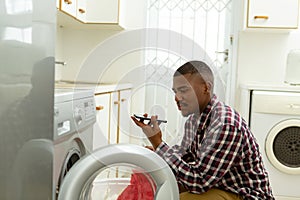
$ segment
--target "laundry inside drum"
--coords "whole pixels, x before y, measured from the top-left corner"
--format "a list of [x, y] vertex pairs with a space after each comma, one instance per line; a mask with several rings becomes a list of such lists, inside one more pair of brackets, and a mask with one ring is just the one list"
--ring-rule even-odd
[[83, 198], [81, 199], [102, 200], [118, 200], [141, 199], [150, 200], [154, 198], [156, 187], [155, 183], [149, 174], [142, 169], [136, 166], [126, 164], [122, 165], [116, 165], [107, 167], [98, 172], [94, 177], [93, 180], [88, 187], [85, 187], [84, 196], [89, 198]]

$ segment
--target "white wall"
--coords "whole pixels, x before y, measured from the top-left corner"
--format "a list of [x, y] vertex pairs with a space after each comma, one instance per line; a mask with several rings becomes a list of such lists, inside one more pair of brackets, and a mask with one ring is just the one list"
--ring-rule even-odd
[[263, 83], [274, 83], [283, 82], [283, 75], [285, 63], [286, 53], [288, 49], [288, 35], [284, 34], [260, 33], [251, 33], [241, 32], [239, 40], [239, 46], [238, 53], [239, 51], [238, 62], [238, 71], [237, 69], [238, 81], [240, 83], [244, 83], [248, 82], [255, 81]]
[[250, 83], [256, 83], [264, 85], [280, 85], [284, 84], [285, 76], [285, 70], [286, 66], [287, 56], [290, 50], [295, 49], [300, 49], [300, 29], [285, 33], [274, 32], [252, 31], [241, 31], [239, 34], [238, 50], [237, 63], [236, 104], [236, 108], [240, 109], [241, 104], [240, 99], [240, 85]]
[[[57, 21], [56, 56], [56, 61], [64, 61], [68, 64], [66, 66], [56, 65], [56, 80], [71, 81], [76, 80], [78, 74], [85, 60], [97, 46], [109, 39], [124, 31], [126, 31], [145, 27], [146, 19], [146, 10], [147, 0], [121, 0], [119, 10], [119, 25], [96, 24], [82, 24], [69, 16], [59, 11], [57, 13], [58, 23]], [[116, 66], [110, 66], [111, 77], [105, 79], [104, 81], [112, 83], [114, 82], [118, 82], [118, 79], [122, 78], [122, 72], [126, 73], [126, 66], [139, 66], [141, 62], [141, 58], [139, 54], [135, 55], [131, 54], [127, 56], [123, 56], [120, 60], [114, 60]], [[108, 48], [107, 51], [112, 51], [114, 48]], [[120, 47], [124, 44], [123, 43], [119, 43]]]
[[64, 27], [58, 27], [57, 32], [57, 37], [56, 54], [56, 58], [59, 60], [64, 61], [68, 64], [64, 66], [57, 66], [55, 67], [60, 68], [61, 72], [61, 80], [72, 81], [76, 80], [77, 74], [79, 73], [81, 66], [85, 59], [96, 46], [108, 38], [120, 32], [119, 30], [108, 30], [86, 29], [80, 29]]

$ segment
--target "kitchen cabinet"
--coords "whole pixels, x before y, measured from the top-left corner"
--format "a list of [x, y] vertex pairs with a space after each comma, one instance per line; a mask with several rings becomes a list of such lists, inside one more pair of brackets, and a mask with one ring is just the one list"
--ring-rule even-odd
[[119, 90], [121, 91], [114, 92], [110, 95], [112, 95], [111, 112], [111, 122], [110, 131], [111, 135], [110, 140], [111, 143], [130, 143], [130, 126], [131, 122], [130, 115], [130, 106], [129, 106], [131, 94], [131, 90]]
[[77, 0], [60, 0], [60, 1], [59, 5], [60, 3], [59, 9], [64, 12], [69, 14], [71, 16], [76, 18], [77, 8]]
[[119, 92], [120, 97], [119, 98], [119, 130], [118, 135], [119, 137], [117, 138], [119, 143], [131, 143], [131, 127], [130, 125], [132, 124], [130, 116], [131, 114], [130, 110], [131, 110], [130, 106], [131, 90], [123, 90]]
[[147, 1], [135, 0], [69, 0], [57, 0], [56, 4], [58, 9], [57, 16], [58, 25], [61, 27], [68, 27], [84, 29], [106, 29], [119, 30], [145, 27], [146, 19]]
[[298, 29], [299, 5], [299, 0], [275, 0], [277, 1], [269, 0], [248, 0], [247, 4], [246, 21], [246, 28], [254, 28], [277, 29]]
[[110, 132], [109, 143], [112, 144], [117, 143], [119, 142], [117, 138], [118, 137], [119, 115], [119, 91], [117, 91], [111, 93], [110, 113]]
[[96, 122], [94, 125], [93, 149], [109, 144], [110, 130], [110, 126], [109, 128], [110, 122], [110, 110], [111, 94], [109, 93], [102, 93], [104, 94], [95, 95], [96, 115]]
[[119, 11], [119, 0], [59, 0], [61, 1], [57, 1], [57, 5], [58, 9], [62, 11], [80, 21], [84, 23], [118, 23]]
[[131, 125], [130, 118], [130, 105], [131, 89], [123, 89], [121, 90], [113, 91], [101, 93], [96, 93], [95, 95], [96, 111], [96, 115], [97, 119], [94, 128], [94, 149], [107, 144], [124, 143], [130, 143], [130, 123]]
[[82, 22], [87, 23], [118, 23], [119, 19], [119, 1], [117, 0], [78, 0], [77, 3], [77, 13], [76, 18]]
[[[130, 141], [130, 111], [130, 107], [131, 89], [120, 89], [122, 90], [103, 92], [95, 94], [96, 114], [96, 122], [94, 126], [94, 138], [93, 149], [99, 148], [104, 145], [118, 143], [129, 143]], [[129, 177], [128, 172], [120, 167], [111, 167], [101, 172], [97, 177], [97, 179], [111, 178], [124, 177]]]
[[56, 4], [59, 10], [69, 15], [83, 23], [98, 23], [117, 24], [119, 21], [119, 0], [58, 0]]

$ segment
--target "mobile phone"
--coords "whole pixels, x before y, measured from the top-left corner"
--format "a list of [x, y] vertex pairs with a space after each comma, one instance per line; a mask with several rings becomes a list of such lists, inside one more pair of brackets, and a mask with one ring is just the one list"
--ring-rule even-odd
[[[149, 120], [149, 121], [152, 119], [147, 117], [141, 116], [134, 114], [134, 117], [141, 120]], [[162, 123], [167, 123], [167, 120], [157, 120], [157, 122]]]

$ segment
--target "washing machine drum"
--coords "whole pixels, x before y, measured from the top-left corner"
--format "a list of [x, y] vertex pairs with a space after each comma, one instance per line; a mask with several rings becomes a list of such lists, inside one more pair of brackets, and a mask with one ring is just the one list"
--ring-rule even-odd
[[266, 148], [266, 153], [268, 158], [275, 168], [276, 168], [284, 173], [291, 174], [300, 174], [300, 119], [290, 119], [281, 122], [275, 125], [270, 131], [266, 140], [265, 146]]
[[145, 200], [156, 199], [161, 200], [170, 199], [175, 200], [179, 199], [179, 192], [176, 179], [171, 170], [165, 161], [155, 153], [143, 147], [131, 144], [113, 144], [98, 149], [91, 154], [85, 156], [70, 169], [62, 183], [60, 191], [58, 196], [58, 200], [72, 200], [76, 199], [103, 200], [112, 200], [116, 199], [120, 200], [141, 199]]

